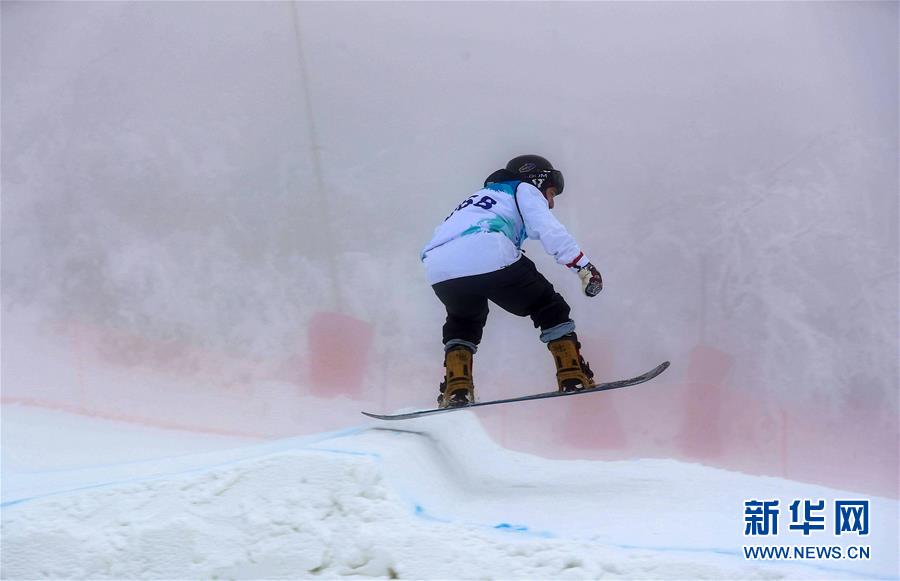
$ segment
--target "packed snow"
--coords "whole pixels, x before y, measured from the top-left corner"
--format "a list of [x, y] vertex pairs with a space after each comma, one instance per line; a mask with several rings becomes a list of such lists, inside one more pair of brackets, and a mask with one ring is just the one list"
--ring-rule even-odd
[[[502, 449], [488, 438], [474, 413], [462, 412], [414, 421], [365, 424], [343, 431], [269, 442], [248, 442], [123, 425], [119, 422], [54, 414], [24, 406], [6, 406], [4, 410], [4, 442], [16, 442], [17, 461], [6, 456], [14, 449], [4, 446], [2, 563], [4, 578], [406, 578], [511, 579], [660, 578], [889, 578], [897, 574], [896, 501], [872, 498], [871, 561], [805, 562], [749, 562], [742, 557], [743, 501], [749, 498], [847, 498], [854, 494], [772, 478], [762, 478], [668, 460], [643, 460], [610, 462], [549, 460]], [[107, 464], [94, 464], [80, 435], [104, 433], [109, 437], [89, 443], [97, 457], [114, 460]], [[24, 470], [21, 455], [40, 457], [41, 470]], [[178, 440], [182, 454], [164, 444]], [[128, 454], [140, 461], [121, 462]], [[49, 468], [55, 459], [64, 469]]]

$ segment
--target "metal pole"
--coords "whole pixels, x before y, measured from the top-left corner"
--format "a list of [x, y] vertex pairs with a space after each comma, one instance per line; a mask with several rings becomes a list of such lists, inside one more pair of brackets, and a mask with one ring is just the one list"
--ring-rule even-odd
[[[310, 143], [310, 151], [313, 165], [315, 192], [315, 207], [321, 211], [326, 225], [333, 224], [333, 215], [331, 210], [330, 199], [326, 191], [323, 174], [321, 155], [321, 150], [314, 112], [311, 87], [303, 44], [298, 0], [291, 0], [290, 6], [293, 26], [295, 33], [300, 80], [303, 93], [306, 117]], [[335, 309], [340, 312], [343, 306], [338, 279], [335, 268], [329, 268], [329, 281], [331, 288]], [[337, 265], [338, 259], [337, 244], [332, 241], [327, 241], [321, 253], [325, 258], [329, 266]], [[334, 230], [326, 230], [330, 233]]]

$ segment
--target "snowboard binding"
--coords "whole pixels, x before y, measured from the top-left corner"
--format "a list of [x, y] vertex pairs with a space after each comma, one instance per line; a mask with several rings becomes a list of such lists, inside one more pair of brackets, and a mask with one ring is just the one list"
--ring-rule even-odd
[[558, 387], [559, 392], [567, 392], [578, 391], [594, 387], [593, 379], [594, 375], [589, 365], [580, 354], [581, 345], [574, 332], [548, 343], [548, 347], [554, 357]]
[[456, 407], [461, 407], [469, 405], [475, 402], [473, 381], [472, 377], [473, 351], [462, 345], [451, 347], [445, 354], [445, 377], [440, 386], [440, 394], [437, 399], [439, 408]]

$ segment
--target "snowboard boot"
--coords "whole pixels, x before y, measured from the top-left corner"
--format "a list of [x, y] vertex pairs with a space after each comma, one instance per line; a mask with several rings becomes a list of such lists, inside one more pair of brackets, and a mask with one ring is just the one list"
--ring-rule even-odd
[[445, 354], [445, 379], [440, 385], [440, 394], [438, 398], [438, 408], [459, 407], [474, 403], [474, 386], [472, 376], [473, 353], [469, 348], [459, 345], [451, 348]]
[[570, 333], [558, 339], [549, 342], [548, 347], [552, 354], [556, 365], [556, 372], [559, 391], [564, 392], [579, 391], [593, 386], [593, 372], [580, 354], [581, 345], [575, 333]]

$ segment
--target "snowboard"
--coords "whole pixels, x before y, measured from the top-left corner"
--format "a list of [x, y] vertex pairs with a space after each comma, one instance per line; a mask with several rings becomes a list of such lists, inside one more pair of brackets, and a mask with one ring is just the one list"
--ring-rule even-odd
[[620, 380], [597, 384], [594, 387], [578, 391], [566, 392], [555, 391], [529, 395], [519, 397], [480, 402], [476, 402], [465, 406], [430, 409], [391, 415], [385, 415], [361, 412], [364, 415], [375, 419], [386, 420], [399, 420], [415, 418], [437, 414], [494, 405], [525, 401], [563, 397], [594, 393], [627, 387], [646, 382], [658, 376], [669, 367], [670, 362], [666, 361], [645, 373], [629, 379]]

